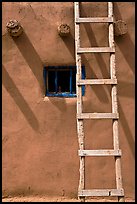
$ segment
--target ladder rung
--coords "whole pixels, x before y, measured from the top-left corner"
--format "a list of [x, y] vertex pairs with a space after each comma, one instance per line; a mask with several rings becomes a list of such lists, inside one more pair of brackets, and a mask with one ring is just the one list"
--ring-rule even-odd
[[79, 157], [80, 156], [121, 156], [121, 150], [119, 149], [117, 150], [78, 150]]
[[78, 196], [124, 196], [124, 191], [121, 187], [121, 189], [100, 189], [86, 190], [82, 190], [78, 192]]
[[81, 54], [80, 53], [82, 54], [83, 53], [104, 53], [115, 52], [115, 47], [93, 47], [91, 48], [78, 48], [77, 53]]
[[113, 22], [113, 17], [89, 17], [91, 18], [85, 17], [87, 18], [78, 18], [76, 19], [76, 23], [106, 23]]
[[81, 80], [77, 81], [77, 85], [89, 85], [96, 84], [94, 85], [98, 84], [96, 85], [103, 84], [117, 84], [117, 79], [88, 79], [84, 80]]
[[82, 114], [77, 114], [77, 118], [80, 119], [118, 119], [119, 118], [119, 114], [117, 113], [80, 113]]

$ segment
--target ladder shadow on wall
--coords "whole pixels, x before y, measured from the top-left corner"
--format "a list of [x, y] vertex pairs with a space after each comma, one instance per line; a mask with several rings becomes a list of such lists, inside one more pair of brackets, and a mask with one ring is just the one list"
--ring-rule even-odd
[[123, 129], [125, 135], [131, 151], [133, 158], [135, 158], [135, 144], [132, 133], [130, 129], [129, 125], [125, 116], [124, 111], [123, 109], [120, 101], [118, 97], [118, 102], [119, 112], [121, 125]]
[[[124, 112], [127, 110], [123, 110], [122, 106], [119, 100], [118, 99], [118, 104], [120, 115], [120, 121], [124, 132], [128, 142], [130, 149], [132, 153], [133, 157], [135, 157], [135, 152], [134, 141], [133, 136], [126, 118]], [[118, 96], [134, 98], [134, 85], [132, 82], [122, 81], [119, 80], [118, 82], [119, 86], [118, 92]], [[109, 102], [108, 95], [106, 91], [103, 87], [100, 87], [99, 92], [95, 93], [94, 88], [92, 85], [92, 90], [96, 95], [98, 99], [102, 102], [107, 103]], [[103, 59], [100, 54], [100, 56], [96, 56], [97, 63], [98, 63], [100, 67], [103, 67], [103, 69], [101, 69], [103, 77], [104, 75], [108, 75], [107, 67]], [[74, 48], [75, 41], [72, 35], [71, 36], [71, 47], [70, 45], [67, 41], [67, 39], [63, 41], [72, 55], [74, 59], [75, 57], [74, 52]], [[84, 27], [87, 32], [87, 34], [90, 33], [88, 36], [91, 43], [91, 36], [94, 43], [97, 47], [98, 46], [97, 43], [95, 36], [90, 25], [88, 25]], [[88, 68], [89, 70], [87, 71], [91, 72], [91, 77], [92, 75], [96, 76], [96, 75], [90, 67], [90, 66], [84, 54], [83, 54], [82, 58], [83, 60], [83, 64], [84, 62], [86, 66], [86, 70]], [[124, 88], [126, 85], [126, 92], [122, 90], [124, 85]], [[110, 93], [110, 87], [108, 87], [107, 91]]]
[[[90, 24], [88, 23], [84, 23], [83, 26], [86, 32], [87, 36], [89, 40], [90, 46], [97, 47], [98, 47], [98, 44], [94, 33]], [[99, 100], [104, 103], [109, 103], [109, 100], [108, 95], [105, 88], [102, 86], [99, 87], [98, 92], [94, 91], [96, 90], [94, 86], [91, 86], [92, 90], [96, 95]], [[101, 68], [100, 70], [103, 77], [108, 76], [109, 73], [108, 72], [106, 64], [103, 59], [102, 55], [99, 52], [98, 54], [94, 54], [94, 58], [95, 56], [96, 61]], [[83, 61], [87, 64], [88, 72], [89, 72], [89, 76], [94, 76], [94, 78], [98, 78], [95, 72], [90, 65], [87, 59], [86, 58], [85, 54], [83, 54], [82, 57]], [[83, 5], [80, 5], [81, 7], [82, 16], [86, 17], [87, 15], [82, 6]], [[107, 87], [107, 88], [110, 94], [110, 87]], [[94, 44], [94, 45], [91, 44], [95, 43]]]
[[[133, 73], [134, 75], [135, 73], [135, 46], [131, 39], [131, 38], [128, 32], [125, 35], [121, 36], [115, 36], [115, 42], [116, 44], [119, 48], [125, 59], [129, 66], [129, 67]], [[115, 1], [114, 5], [114, 9], [115, 19], [118, 20], [123, 20], [119, 9], [118, 6], [118, 5]], [[131, 50], [131, 52], [128, 51]]]
[[[62, 38], [64, 43], [68, 49], [71, 54], [73, 58], [75, 60], [75, 40], [72, 34], [70, 34], [69, 38], [65, 38], [67, 39]], [[109, 101], [108, 98], [108, 97], [105, 91], [104, 87], [101, 86], [99, 90], [98, 89], [99, 93], [97, 95], [96, 91], [94, 91], [94, 87], [92, 87], [92, 89], [97, 96], [99, 99], [101, 101], [105, 103], [107, 103]], [[87, 60], [86, 59], [85, 55], [83, 53], [82, 58], [82, 62], [85, 66], [87, 71], [88, 68], [88, 72], [91, 71], [90, 65], [89, 64]], [[95, 72], [92, 70], [92, 74], [90, 74], [96, 76]], [[105, 97], [101, 97], [103, 96], [105, 95]], [[76, 62], [74, 60], [74, 63]]]
[[[118, 99], [118, 104], [120, 115], [120, 121], [123, 128], [123, 130], [127, 139], [129, 145], [133, 156], [135, 157], [135, 152], [134, 141], [133, 136], [127, 121], [124, 113], [126, 110], [124, 111], [121, 104], [119, 100]], [[134, 98], [134, 83], [132, 82], [122, 81], [118, 80], [119, 89], [118, 90], [118, 96], [120, 96], [130, 98]], [[97, 62], [101, 68], [102, 75], [103, 75], [105, 79], [106, 74], [107, 75], [108, 75], [107, 70], [106, 64], [101, 56], [102, 55], [98, 56], [96, 54], [96, 58]], [[101, 88], [100, 87], [99, 92], [95, 93], [99, 100], [106, 103], [107, 101], [108, 103], [107, 93], [105, 89]], [[90, 33], [89, 41], [92, 37], [92, 42], [93, 40], [97, 47], [98, 46], [97, 43], [95, 36], [92, 31], [92, 28], [89, 26], [91, 25], [85, 25], [85, 28], [87, 32], [87, 34]], [[96, 76], [96, 75], [92, 70], [91, 76]], [[110, 87], [106, 87], [108, 88], [107, 90], [110, 94]], [[86, 58], [83, 54], [83, 58], [85, 62], [86, 60]], [[126, 86], [126, 91], [122, 88]], [[85, 63], [89, 66], [90, 66], [88, 62]], [[92, 87], [92, 91], [94, 91], [94, 87]], [[130, 68], [132, 66], [132, 62], [131, 64]], [[131, 61], [132, 61], [132, 57], [130, 60]], [[106, 101], [104, 100], [107, 99]], [[129, 60], [127, 61], [129, 62]], [[133, 69], [132, 70], [133, 72]]]
[[5, 67], [4, 66], [3, 64], [2, 66], [2, 84], [3, 84], [5, 88], [13, 99], [21, 111], [32, 128], [36, 131], [40, 130], [39, 129], [39, 124], [37, 119], [33, 112], [23, 97], [19, 90], [16, 86], [16, 85], [12, 79], [9, 75]]
[[[128, 32], [123, 36], [115, 36], [115, 42], [116, 44], [119, 48], [122, 54], [133, 74], [134, 76], [135, 72], [135, 46], [130, 37], [129, 33]], [[120, 100], [118, 100], [120, 116], [120, 121], [124, 132], [131, 150], [133, 156], [135, 159], [135, 146], [133, 136], [125, 116], [124, 111], [120, 102]], [[133, 82], [129, 82], [127, 77], [124, 82], [119, 80], [119, 84], [118, 95], [122, 97], [135, 98], [135, 85]], [[117, 2], [114, 2], [114, 9], [115, 19], [118, 20], [122, 20], [122, 18]], [[131, 50], [131, 52], [128, 51]], [[125, 111], [126, 113], [126, 110]]]
[[[134, 142], [133, 135], [130, 129], [130, 127], [125, 116], [126, 109], [124, 111], [120, 102], [119, 98], [118, 99], [118, 104], [120, 116], [120, 121], [125, 135], [130, 148], [132, 154], [135, 159], [135, 147]], [[118, 80], [119, 89], [118, 92], [118, 97], [119, 97], [120, 96], [129, 98], [134, 98], [134, 83], [132, 82], [122, 81]], [[94, 47], [98, 47], [98, 44], [94, 33], [90, 24], [86, 23], [84, 23], [84, 27], [91, 46], [92, 46], [92, 42], [94, 42]], [[107, 103], [109, 101], [107, 92], [109, 92], [110, 94], [111, 88], [112, 87], [107, 87], [107, 90], [104, 89], [100, 87], [100, 88], [99, 92], [95, 93], [98, 98], [101, 102]], [[106, 64], [104, 61], [102, 56], [100, 55], [95, 55], [97, 63], [98, 63], [99, 67], [101, 67], [101, 72], [104, 79], [106, 75], [109, 75]], [[119, 47], [129, 65], [129, 66], [132, 70], [134, 73], [134, 64], [133, 53], [131, 52], [131, 55], [128, 57], [127, 56], [126, 49], [122, 47], [121, 48], [119, 44]], [[130, 38], [129, 34], [125, 34], [128, 36], [125, 39], [129, 46], [129, 49], [134, 50], [134, 45]], [[83, 53], [83, 61], [88, 65], [86, 66], [90, 68], [89, 71], [90, 72], [91, 72], [90, 76], [95, 76], [96, 78], [96, 75], [90, 67], [90, 65], [86, 59], [85, 55]], [[115, 10], [117, 6], [117, 12], [120, 17], [120, 13], [118, 9], [117, 5], [115, 5]], [[82, 10], [84, 16], [86, 17], [86, 14], [84, 10]], [[126, 85], [126, 90], [125, 92], [122, 88], [123, 86], [125, 87]], [[94, 91], [93, 87], [92, 86], [92, 91]], [[132, 55], [131, 59], [130, 57]]]

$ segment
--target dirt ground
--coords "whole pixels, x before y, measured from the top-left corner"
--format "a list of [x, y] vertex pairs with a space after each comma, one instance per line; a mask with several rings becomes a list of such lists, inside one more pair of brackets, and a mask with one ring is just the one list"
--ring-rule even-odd
[[[4, 198], [3, 197], [2, 202], [80, 202], [79, 200], [75, 198], [75, 199], [64, 197], [56, 197], [40, 196], [27, 196], [23, 197], [22, 196], [18, 197], [10, 197]], [[86, 199], [86, 202], [117, 202], [117, 200], [112, 199], [114, 200], [112, 200], [104, 198], [100, 198], [102, 199]], [[128, 198], [127, 199], [126, 197], [125, 202], [135, 202], [135, 200]]]

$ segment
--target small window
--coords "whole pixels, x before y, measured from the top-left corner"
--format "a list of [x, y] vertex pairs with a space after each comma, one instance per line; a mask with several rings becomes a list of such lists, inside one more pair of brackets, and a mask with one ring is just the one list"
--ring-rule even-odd
[[[76, 97], [76, 66], [46, 66], [48, 67], [44, 67], [43, 76], [44, 76], [44, 80], [46, 91], [45, 95], [55, 97], [53, 96], [62, 97]], [[82, 79], [85, 79], [85, 69], [83, 65], [82, 68]], [[85, 87], [83, 84], [82, 89], [82, 94], [83, 96], [85, 91]]]

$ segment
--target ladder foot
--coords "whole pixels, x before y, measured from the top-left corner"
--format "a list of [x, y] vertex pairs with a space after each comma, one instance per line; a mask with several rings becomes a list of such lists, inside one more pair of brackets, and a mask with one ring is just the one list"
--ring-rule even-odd
[[124, 196], [118, 196], [118, 202], [125, 202], [125, 200]]
[[85, 202], [85, 197], [81, 197], [81, 195], [79, 198], [80, 202]]

